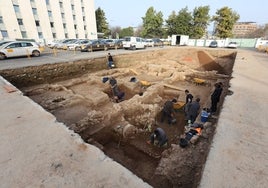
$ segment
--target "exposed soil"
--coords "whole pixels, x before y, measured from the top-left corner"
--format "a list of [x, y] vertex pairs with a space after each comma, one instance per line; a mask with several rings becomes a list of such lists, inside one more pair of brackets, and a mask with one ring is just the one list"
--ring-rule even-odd
[[[166, 100], [175, 98], [179, 101], [185, 101], [184, 89], [188, 89], [196, 97], [201, 98], [201, 108], [209, 107], [210, 97], [215, 82], [221, 81], [225, 84], [221, 104], [228, 90], [228, 85], [235, 57], [235, 53], [228, 51], [213, 50], [209, 52], [203, 50], [175, 48], [167, 50], [158, 50], [151, 52], [143, 52], [127, 55], [121, 55], [114, 57], [117, 68], [110, 70], [100, 68], [106, 63], [104, 58], [99, 68], [87, 72], [82, 71], [82, 75], [77, 77], [77, 73], [73, 72], [76, 76], [72, 78], [67, 76], [59, 81], [30, 86], [23, 84], [17, 86], [28, 96], [54, 115], [58, 121], [63, 122], [71, 129], [78, 133], [85, 141], [98, 147], [110, 157], [156, 188], [171, 187], [197, 187], [199, 182], [213, 136], [217, 119], [211, 117], [208, 123], [204, 123], [204, 128], [196, 143], [182, 149], [178, 143], [185, 130], [185, 116], [182, 109], [177, 110], [176, 116], [177, 122], [171, 126], [166, 123], [160, 123], [159, 119], [162, 106]], [[162, 127], [166, 132], [169, 140], [167, 148], [160, 148], [146, 143], [155, 127]], [[108, 83], [103, 83], [102, 78], [107, 76], [116, 78], [120, 89], [126, 93], [125, 100], [119, 103], [115, 103], [112, 98], [111, 88]], [[150, 85], [141, 87], [141, 82], [129, 82], [133, 76], [139, 81], [148, 81]], [[195, 82], [194, 78], [204, 79], [206, 81], [200, 84]], [[201, 121], [199, 116], [197, 121]]]

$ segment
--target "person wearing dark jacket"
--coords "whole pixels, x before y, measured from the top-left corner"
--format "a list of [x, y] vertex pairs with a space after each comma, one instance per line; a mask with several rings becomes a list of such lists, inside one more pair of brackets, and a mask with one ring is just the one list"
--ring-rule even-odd
[[187, 120], [190, 121], [190, 122], [192, 125], [195, 121], [198, 115], [200, 108], [200, 103], [199, 105], [200, 99], [201, 98], [196, 98], [196, 100], [191, 103], [190, 103], [187, 115]]
[[163, 123], [166, 118], [167, 120], [169, 125], [171, 125], [171, 124], [176, 122], [176, 119], [174, 117], [175, 113], [173, 105], [175, 105], [173, 104], [177, 102], [177, 100], [175, 99], [171, 100], [169, 100], [165, 102], [164, 106], [161, 112], [161, 122]]
[[217, 110], [217, 105], [220, 100], [220, 97], [223, 89], [222, 88], [222, 83], [220, 82], [221, 83], [216, 83], [215, 85], [215, 89], [213, 93], [211, 95], [211, 109], [210, 107], [211, 113], [215, 113]]
[[113, 58], [111, 54], [109, 52], [108, 54], [108, 68], [111, 69], [115, 67], [113, 60]]
[[185, 91], [186, 99], [184, 109], [184, 111], [186, 115], [186, 117], [189, 109], [189, 107], [191, 103], [193, 98], [193, 95], [189, 92], [190, 91], [186, 89]]
[[168, 140], [165, 132], [163, 129], [158, 127], [158, 128], [155, 129], [153, 133], [152, 133], [150, 137], [150, 141], [148, 143], [156, 145], [161, 147], [165, 145], [166, 144]]
[[189, 90], [186, 89], [185, 91], [186, 99], [186, 103], [185, 101], [186, 105], [188, 102], [192, 102], [193, 96], [189, 91]]

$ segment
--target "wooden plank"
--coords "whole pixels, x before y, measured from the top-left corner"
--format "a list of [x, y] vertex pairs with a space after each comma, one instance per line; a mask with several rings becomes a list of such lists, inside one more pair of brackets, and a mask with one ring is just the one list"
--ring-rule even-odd
[[177, 90], [182, 91], [186, 90], [185, 89], [177, 87], [172, 85], [166, 84], [164, 84], [164, 87], [166, 87]]

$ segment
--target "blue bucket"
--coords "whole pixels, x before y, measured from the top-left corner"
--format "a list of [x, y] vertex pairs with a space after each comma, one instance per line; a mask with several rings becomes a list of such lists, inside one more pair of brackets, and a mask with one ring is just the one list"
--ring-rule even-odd
[[202, 111], [201, 116], [201, 122], [205, 123], [206, 122], [207, 122], [209, 114], [205, 111]]

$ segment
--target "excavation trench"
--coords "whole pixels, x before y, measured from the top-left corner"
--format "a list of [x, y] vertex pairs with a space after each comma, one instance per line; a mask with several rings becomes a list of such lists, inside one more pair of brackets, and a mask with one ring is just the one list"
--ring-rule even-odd
[[[178, 145], [180, 136], [184, 134], [185, 116], [182, 108], [176, 109], [176, 116], [177, 122], [171, 126], [166, 123], [160, 123], [160, 112], [163, 105], [166, 100], [175, 98], [179, 101], [185, 101], [184, 89], [188, 89], [196, 97], [202, 98], [200, 103], [202, 108], [209, 107], [210, 103], [210, 98], [214, 83], [221, 81], [224, 85], [224, 89], [219, 106], [220, 107], [228, 90], [230, 80], [236, 52], [228, 50], [198, 50], [191, 48], [174, 48], [128, 54], [114, 56], [117, 69], [107, 70], [105, 57], [101, 58], [65, 63], [49, 64], [40, 66], [1, 71], [0, 74], [21, 90], [27, 96], [51, 113], [61, 122], [81, 136], [85, 142], [92, 144], [99, 148], [107, 155], [130, 170], [135, 174], [154, 187], [197, 187], [216, 126], [217, 119], [211, 117], [207, 126], [202, 130], [202, 134], [195, 144], [191, 144], [186, 148], [182, 148]], [[169, 140], [167, 148], [159, 148], [146, 143], [155, 127], [162, 127], [166, 132]], [[105, 77], [116, 77], [120, 90], [125, 91], [125, 99], [117, 104], [113, 99], [110, 85], [101, 81]], [[134, 77], [137, 82], [129, 82]], [[203, 81], [197, 83], [196, 78]], [[201, 121], [199, 116], [197, 121]]]

